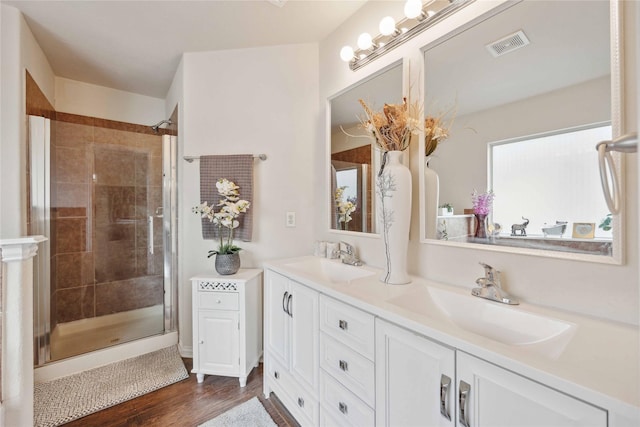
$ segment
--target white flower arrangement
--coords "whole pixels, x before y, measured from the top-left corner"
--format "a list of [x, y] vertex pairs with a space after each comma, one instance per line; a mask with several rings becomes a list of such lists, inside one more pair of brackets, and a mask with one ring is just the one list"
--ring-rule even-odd
[[335, 192], [335, 202], [337, 211], [338, 219], [339, 224], [342, 224], [342, 228], [346, 230], [347, 228], [347, 223], [352, 220], [351, 214], [356, 210], [356, 205], [353, 201], [349, 200], [343, 200], [343, 194], [346, 186], [342, 186], [337, 188]]
[[[220, 242], [218, 250], [210, 250], [208, 257], [218, 254], [233, 254], [239, 252], [241, 248], [233, 244], [233, 230], [239, 226], [238, 219], [241, 213], [246, 213], [251, 203], [239, 198], [239, 187], [233, 182], [225, 178], [220, 178], [216, 183], [216, 187], [222, 198], [216, 206], [220, 207], [220, 211], [216, 212], [214, 206], [209, 206], [207, 200], [192, 209], [194, 213], [199, 214], [210, 221], [218, 225]], [[224, 237], [223, 228], [227, 228], [227, 233], [226, 240]]]

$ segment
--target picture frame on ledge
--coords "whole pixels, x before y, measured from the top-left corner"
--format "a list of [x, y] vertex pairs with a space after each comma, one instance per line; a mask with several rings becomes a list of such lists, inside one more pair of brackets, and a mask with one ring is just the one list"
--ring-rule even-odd
[[588, 223], [578, 222], [573, 224], [573, 231], [572, 236], [573, 238], [590, 239], [594, 238], [596, 223]]

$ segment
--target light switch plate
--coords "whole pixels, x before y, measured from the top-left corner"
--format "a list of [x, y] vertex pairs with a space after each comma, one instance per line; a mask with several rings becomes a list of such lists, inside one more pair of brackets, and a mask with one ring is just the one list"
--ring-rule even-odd
[[295, 227], [296, 225], [296, 213], [291, 211], [287, 212], [286, 213], [286, 226], [289, 227]]

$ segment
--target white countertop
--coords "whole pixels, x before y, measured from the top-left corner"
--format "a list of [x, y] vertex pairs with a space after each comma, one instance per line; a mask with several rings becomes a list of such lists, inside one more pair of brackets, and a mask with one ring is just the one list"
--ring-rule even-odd
[[447, 345], [468, 353], [540, 382], [546, 385], [630, 418], [637, 417], [640, 410], [640, 330], [633, 326], [524, 303], [511, 308], [573, 323], [578, 326], [575, 334], [561, 353], [555, 357], [549, 356], [548, 344], [510, 345], [501, 343], [458, 327], [431, 302], [434, 310], [425, 310], [423, 315], [388, 301], [423, 290], [428, 286], [469, 295], [470, 289], [445, 285], [412, 276], [412, 283], [407, 285], [388, 285], [378, 280], [381, 271], [367, 266], [357, 267], [377, 272], [372, 276], [353, 280], [348, 283], [334, 283], [319, 280], [311, 274], [285, 265], [314, 258], [309, 256], [265, 262], [265, 269], [270, 269], [287, 276], [318, 291]]

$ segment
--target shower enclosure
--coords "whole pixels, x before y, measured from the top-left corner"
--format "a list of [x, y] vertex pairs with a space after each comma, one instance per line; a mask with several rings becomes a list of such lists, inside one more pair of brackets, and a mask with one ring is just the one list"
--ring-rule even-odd
[[177, 291], [176, 252], [176, 136], [156, 134], [146, 127], [59, 113], [56, 121], [29, 115], [30, 187], [30, 214], [28, 219], [30, 234], [41, 234], [50, 238], [35, 261], [34, 284], [36, 366], [130, 341], [176, 330]]

